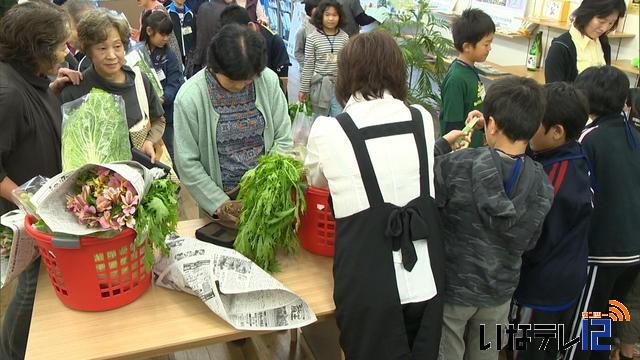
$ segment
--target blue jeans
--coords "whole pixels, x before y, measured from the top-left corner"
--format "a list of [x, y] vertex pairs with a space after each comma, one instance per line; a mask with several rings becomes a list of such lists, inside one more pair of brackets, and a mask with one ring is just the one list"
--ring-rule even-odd
[[7, 309], [2, 327], [2, 334], [0, 338], [0, 359], [11, 360], [24, 359], [29, 331], [35, 296], [40, 265], [40, 259], [36, 259], [19, 277], [16, 292]]
[[333, 117], [335, 117], [344, 111], [342, 107], [338, 102], [334, 92], [333, 98], [332, 96], [329, 106], [328, 112], [328, 116]]
[[163, 140], [167, 149], [172, 160], [175, 161], [174, 152], [173, 142], [174, 140], [174, 132], [173, 123], [168, 123], [165, 125], [165, 129], [163, 135]]
[[314, 122], [318, 116], [322, 116], [335, 117], [344, 111], [342, 107], [338, 102], [336, 97], [334, 93], [329, 104], [329, 107], [326, 112], [326, 116], [325, 114], [314, 111], [312, 115], [312, 122]]

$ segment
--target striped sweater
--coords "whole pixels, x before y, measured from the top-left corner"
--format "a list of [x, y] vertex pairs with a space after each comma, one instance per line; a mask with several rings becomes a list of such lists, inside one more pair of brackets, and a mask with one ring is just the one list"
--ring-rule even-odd
[[304, 93], [309, 93], [312, 78], [315, 73], [323, 75], [337, 75], [337, 61], [331, 61], [332, 58], [337, 60], [337, 54], [345, 45], [349, 38], [347, 34], [343, 30], [339, 29], [335, 35], [326, 35], [320, 30], [312, 31], [307, 37], [305, 47], [305, 60], [300, 83], [300, 91]]

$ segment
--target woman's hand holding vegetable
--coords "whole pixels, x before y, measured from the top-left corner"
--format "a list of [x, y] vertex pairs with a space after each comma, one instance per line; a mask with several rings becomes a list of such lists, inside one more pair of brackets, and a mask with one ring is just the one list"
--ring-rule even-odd
[[306, 101], [307, 95], [307, 94], [303, 92], [299, 92], [298, 97], [299, 102], [304, 103]]
[[141, 148], [142, 152], [149, 156], [150, 158], [151, 163], [155, 163], [156, 155], [155, 149], [154, 148], [154, 144], [149, 140], [145, 140]]
[[82, 72], [76, 71], [66, 68], [60, 68], [58, 71], [57, 78], [49, 84], [50, 90], [57, 96], [61, 93], [62, 89], [69, 83], [75, 85], [79, 85], [82, 78]]

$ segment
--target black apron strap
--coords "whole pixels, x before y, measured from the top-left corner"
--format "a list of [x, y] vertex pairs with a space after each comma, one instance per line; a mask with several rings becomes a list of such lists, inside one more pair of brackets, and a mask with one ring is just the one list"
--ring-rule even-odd
[[370, 207], [373, 207], [384, 203], [384, 202], [377, 179], [366, 145], [365, 140], [350, 116], [345, 112], [344, 112], [335, 117], [349, 139], [353, 148], [354, 152], [368, 200]]
[[429, 178], [428, 169], [429, 171], [428, 154], [428, 150], [426, 144], [424, 125], [422, 115], [418, 109], [411, 106], [409, 108], [412, 116], [412, 120], [415, 125], [413, 132], [417, 148], [419, 160], [420, 188], [420, 197], [430, 196]]
[[423, 120], [420, 111], [413, 107], [409, 107], [412, 119], [409, 121], [390, 123], [366, 127], [358, 129], [352, 119], [346, 112], [339, 115], [336, 118], [351, 142], [358, 164], [370, 206], [381, 204], [384, 202], [370, 157], [367, 149], [365, 141], [370, 139], [413, 133], [417, 149], [419, 161], [420, 187], [420, 196], [429, 196], [430, 194], [428, 170], [429, 168], [426, 143]]

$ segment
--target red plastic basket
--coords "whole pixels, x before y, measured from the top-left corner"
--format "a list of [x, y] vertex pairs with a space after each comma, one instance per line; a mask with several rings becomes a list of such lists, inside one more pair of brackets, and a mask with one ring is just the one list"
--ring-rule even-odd
[[82, 237], [78, 238], [61, 238], [40, 232], [33, 228], [34, 218], [27, 216], [25, 220], [25, 230], [36, 240], [43, 262], [46, 266], [51, 283], [59, 299], [69, 308], [85, 311], [103, 311], [117, 308], [132, 302], [143, 294], [149, 286], [152, 276], [146, 269], [144, 263], [144, 244], [138, 247], [134, 246], [136, 234], [134, 230], [127, 228], [111, 238]]
[[329, 191], [322, 189], [309, 186], [305, 195], [306, 205], [306, 211], [301, 217], [300, 227], [298, 229], [298, 236], [301, 242], [302, 247], [315, 254], [326, 256], [334, 256], [335, 228], [335, 220], [332, 215], [331, 209], [329, 203]]

